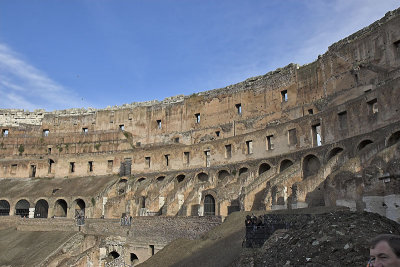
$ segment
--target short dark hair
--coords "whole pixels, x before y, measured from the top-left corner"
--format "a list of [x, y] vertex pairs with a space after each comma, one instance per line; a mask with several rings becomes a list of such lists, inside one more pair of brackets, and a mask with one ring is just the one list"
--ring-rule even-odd
[[400, 237], [399, 235], [389, 234], [382, 234], [377, 236], [370, 241], [370, 248], [375, 248], [375, 247], [378, 243], [382, 241], [386, 241], [392, 250], [396, 255], [399, 259], [400, 257]]

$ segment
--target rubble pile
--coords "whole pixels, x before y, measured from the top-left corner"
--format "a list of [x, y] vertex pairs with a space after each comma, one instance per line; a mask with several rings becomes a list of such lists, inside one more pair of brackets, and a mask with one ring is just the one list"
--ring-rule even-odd
[[[365, 266], [369, 258], [369, 240], [379, 234], [386, 233], [400, 234], [400, 224], [374, 213], [361, 212], [357, 213], [346, 211], [335, 211], [330, 213], [324, 214], [307, 215], [303, 214], [293, 215], [281, 215], [285, 221], [292, 225], [287, 229], [280, 229], [275, 231], [267, 240], [262, 247], [257, 249], [247, 248], [243, 249], [239, 260], [234, 266], [351, 266]], [[264, 215], [267, 220], [269, 215]]]

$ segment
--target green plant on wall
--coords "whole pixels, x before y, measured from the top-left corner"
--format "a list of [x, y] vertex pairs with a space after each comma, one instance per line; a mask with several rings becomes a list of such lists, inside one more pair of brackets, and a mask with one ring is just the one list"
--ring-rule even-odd
[[69, 149], [69, 144], [65, 144], [65, 148], [67, 152]]
[[60, 153], [63, 151], [62, 145], [58, 144], [56, 147]]
[[19, 155], [21, 156], [24, 151], [24, 146], [21, 144], [18, 149]]
[[92, 205], [95, 206], [96, 202], [96, 201], [92, 196], [91, 201]]
[[101, 145], [101, 143], [98, 143], [94, 145], [95, 149], [98, 150], [100, 149]]

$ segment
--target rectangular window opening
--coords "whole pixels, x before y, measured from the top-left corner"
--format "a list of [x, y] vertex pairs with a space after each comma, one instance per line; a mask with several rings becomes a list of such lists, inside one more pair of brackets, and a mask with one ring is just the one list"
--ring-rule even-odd
[[316, 124], [312, 126], [312, 144], [314, 147], [317, 146], [321, 146], [322, 144], [321, 132], [321, 128], [320, 124]]
[[189, 165], [190, 161], [190, 152], [184, 152], [184, 163], [187, 165]]
[[7, 129], [3, 129], [2, 132], [2, 136], [4, 137], [8, 137], [9, 133], [9, 130]]
[[69, 171], [70, 173], [74, 173], [75, 171], [75, 162], [70, 162]]
[[88, 132], [88, 128], [82, 128], [82, 132], [85, 134], [89, 133]]
[[345, 111], [338, 113], [339, 125], [340, 129], [347, 129], [347, 112]]
[[124, 124], [120, 124], [122, 125], [119, 125], [119, 129], [122, 131], [124, 131]]
[[34, 178], [36, 175], [36, 165], [30, 165], [30, 170], [29, 177]]
[[151, 256], [155, 254], [155, 246], [153, 245], [149, 245], [149, 255]]
[[150, 168], [151, 164], [151, 157], [145, 157], [145, 163], [147, 168]]
[[270, 135], [266, 137], [266, 150], [273, 150], [274, 148], [273, 139], [273, 135]]
[[17, 168], [17, 164], [12, 164], [11, 167], [11, 174], [16, 174]]
[[43, 132], [43, 136], [45, 137], [49, 136], [49, 129], [44, 129]]
[[226, 145], [225, 146], [225, 158], [231, 158], [232, 154], [232, 145], [230, 144]]
[[292, 129], [288, 130], [288, 144], [291, 145], [296, 145], [297, 143], [297, 133], [296, 129]]
[[179, 143], [180, 139], [179, 137], [175, 137], [174, 140], [175, 143]]
[[309, 115], [313, 114], [313, 109], [308, 109], [308, 114], [311, 114]]
[[93, 172], [93, 161], [88, 161], [88, 170], [89, 172]]
[[373, 114], [379, 113], [378, 112], [378, 105], [376, 97], [375, 99], [373, 99], [367, 102], [368, 106], [368, 111], [370, 115]]
[[205, 163], [206, 167], [210, 167], [210, 157], [211, 155], [210, 150], [206, 150], [205, 152], [204, 150], [205, 156]]
[[48, 154], [51, 154], [52, 148], [49, 147], [48, 150]]
[[242, 108], [241, 103], [236, 104], [235, 106], [237, 110], [237, 114], [240, 115], [242, 114]]
[[246, 154], [252, 154], [253, 152], [253, 142], [252, 140], [248, 140], [247, 142], [246, 140]]
[[109, 171], [112, 170], [113, 166], [113, 160], [108, 160], [107, 164], [107, 168]]
[[200, 123], [200, 113], [196, 113], [195, 116], [196, 119], [196, 123]]
[[169, 161], [170, 155], [168, 154], [163, 156], [165, 157], [165, 162], [166, 166], [169, 166]]
[[160, 129], [162, 128], [162, 125], [161, 120], [157, 120], [157, 128]]
[[220, 135], [220, 131], [216, 131], [215, 133], [218, 138]]
[[282, 92], [281, 90], [281, 102], [287, 102], [288, 100], [288, 94], [287, 90], [283, 90]]

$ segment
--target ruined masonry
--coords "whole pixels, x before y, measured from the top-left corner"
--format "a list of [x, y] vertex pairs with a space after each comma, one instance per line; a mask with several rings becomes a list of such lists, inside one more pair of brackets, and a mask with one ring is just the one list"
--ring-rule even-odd
[[[400, 9], [388, 13], [380, 20], [329, 47], [328, 51], [312, 63], [302, 66], [293, 64], [224, 88], [201, 92], [188, 96], [178, 96], [159, 101], [152, 101], [98, 109], [74, 109], [49, 112], [44, 111], [0, 110], [1, 141], [0, 146], [0, 229], [13, 226], [19, 231], [27, 234], [33, 231], [63, 232], [61, 248], [50, 253], [34, 266], [55, 266], [61, 262], [83, 266], [118, 266], [124, 263], [132, 266], [145, 260], [176, 238], [194, 239], [221, 222], [222, 218], [235, 211], [292, 209], [321, 206], [345, 206], [352, 210], [374, 212], [400, 223]], [[79, 229], [75, 221], [77, 217], [86, 218]]]

